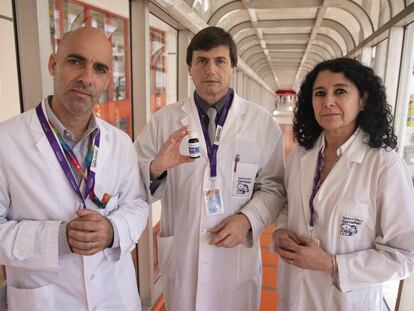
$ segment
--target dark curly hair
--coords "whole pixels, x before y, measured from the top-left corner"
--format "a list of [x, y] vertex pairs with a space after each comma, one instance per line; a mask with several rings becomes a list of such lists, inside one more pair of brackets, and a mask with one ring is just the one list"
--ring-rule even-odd
[[322, 132], [322, 128], [317, 122], [314, 114], [312, 102], [313, 86], [318, 74], [322, 71], [329, 71], [335, 73], [343, 73], [346, 78], [355, 84], [361, 97], [367, 94], [364, 110], [360, 112], [357, 118], [357, 125], [365, 132], [369, 134], [368, 146], [375, 148], [394, 149], [397, 144], [397, 137], [393, 133], [391, 108], [387, 103], [385, 89], [380, 78], [376, 75], [372, 69], [363, 65], [356, 60], [348, 58], [337, 58], [319, 63], [313, 70], [308, 73], [300, 89], [296, 106], [294, 112], [293, 129], [296, 140], [299, 144], [307, 149], [311, 149]]

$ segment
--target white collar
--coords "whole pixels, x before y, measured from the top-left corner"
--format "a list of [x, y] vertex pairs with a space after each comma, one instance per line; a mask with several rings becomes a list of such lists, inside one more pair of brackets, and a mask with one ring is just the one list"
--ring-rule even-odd
[[[348, 138], [346, 142], [339, 147], [336, 151], [337, 156], [338, 158], [342, 156], [346, 150], [347, 150], [354, 140], [358, 135], [361, 130], [359, 127], [358, 127], [350, 137]], [[320, 142], [320, 146], [319, 150], [322, 152], [324, 151], [325, 147], [325, 135], [323, 130]]]

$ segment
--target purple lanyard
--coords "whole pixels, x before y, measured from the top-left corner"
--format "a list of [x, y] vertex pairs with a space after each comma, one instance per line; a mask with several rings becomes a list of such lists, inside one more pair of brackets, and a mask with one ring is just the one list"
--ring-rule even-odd
[[[82, 195], [80, 189], [78, 185], [71, 169], [70, 168], [67, 160], [63, 153], [59, 143], [55, 137], [52, 129], [46, 117], [40, 103], [36, 108], [36, 112], [39, 119], [40, 123], [52, 149], [66, 177], [71, 184], [72, 188], [82, 201], [83, 205], [83, 208], [86, 208], [85, 199], [89, 194], [93, 192], [94, 187], [95, 183], [95, 172], [90, 169], [90, 164], [87, 170], [87, 179], [84, 197]], [[99, 130], [95, 137], [94, 142], [95, 149], [99, 149], [100, 138], [100, 134]]]
[[[217, 175], [217, 151], [220, 145], [211, 143], [208, 133], [208, 125], [204, 114], [199, 107], [200, 107], [197, 97], [194, 93], [194, 99], [197, 104], [197, 108], [202, 127], [204, 137], [207, 149], [208, 156], [210, 164], [210, 177], [214, 179]], [[227, 93], [225, 103], [218, 117], [217, 126], [223, 127], [228, 114], [228, 112], [233, 100], [233, 91], [231, 90]]]
[[314, 227], [314, 222], [313, 218], [315, 210], [314, 207], [313, 201], [321, 185], [321, 173], [324, 163], [324, 158], [322, 150], [319, 152], [316, 171], [314, 179], [313, 188], [311, 196], [309, 201], [310, 213], [310, 227]]

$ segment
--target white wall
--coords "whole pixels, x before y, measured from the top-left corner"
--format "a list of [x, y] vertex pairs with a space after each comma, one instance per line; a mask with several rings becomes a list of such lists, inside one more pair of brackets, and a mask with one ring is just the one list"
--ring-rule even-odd
[[[13, 22], [6, 19], [0, 18], [0, 69], [1, 67], [0, 76], [0, 121], [8, 119], [20, 113], [20, 105], [17, 70], [14, 35]], [[11, 0], [2, 0], [0, 3], [0, 15], [10, 18], [12, 18], [12, 11]]]

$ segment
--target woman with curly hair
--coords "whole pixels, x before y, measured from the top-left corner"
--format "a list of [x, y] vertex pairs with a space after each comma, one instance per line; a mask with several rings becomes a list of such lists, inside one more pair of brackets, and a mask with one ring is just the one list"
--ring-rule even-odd
[[339, 58], [320, 63], [307, 75], [300, 89], [294, 115], [293, 130], [298, 144], [290, 154], [286, 168], [285, 183], [288, 195], [288, 207], [278, 216], [274, 238], [274, 248], [281, 258], [279, 270], [279, 288], [281, 300], [278, 310], [365, 310], [383, 310], [382, 283], [394, 278], [404, 278], [414, 271], [414, 190], [405, 162], [393, 150], [397, 144], [397, 138], [393, 133], [391, 112], [381, 80], [374, 74], [373, 70], [352, 59]]

